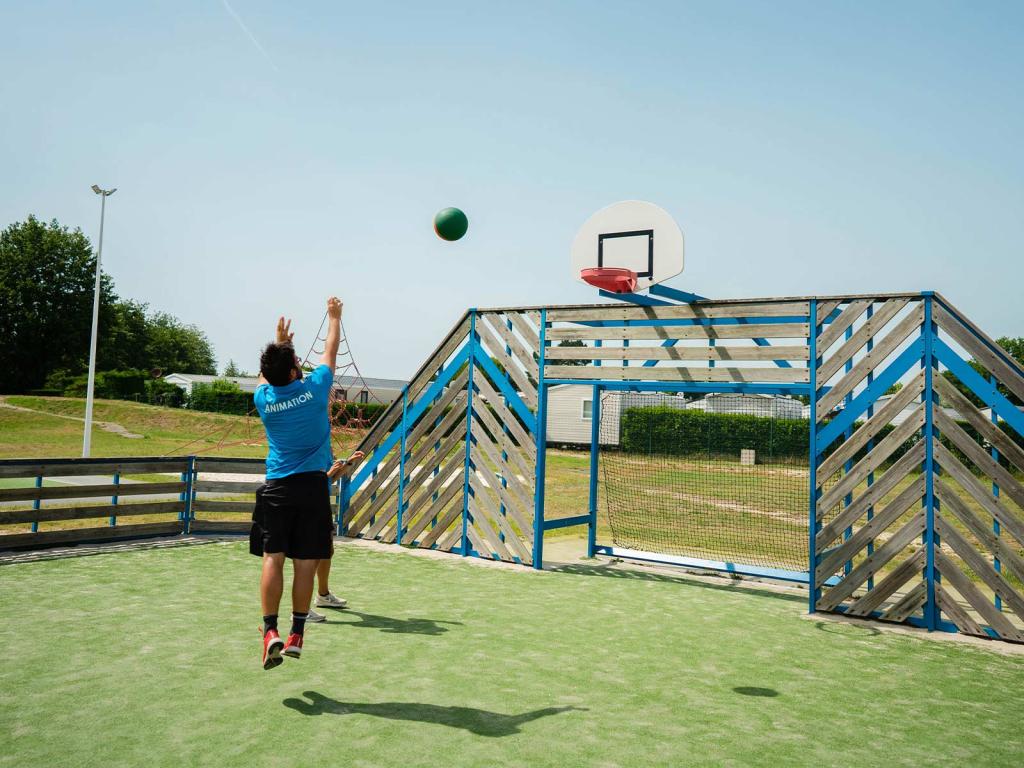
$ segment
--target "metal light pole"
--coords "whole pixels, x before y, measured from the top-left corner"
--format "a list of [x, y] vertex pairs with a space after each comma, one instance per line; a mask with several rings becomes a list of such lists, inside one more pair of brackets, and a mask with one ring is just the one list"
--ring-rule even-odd
[[101, 262], [106, 198], [116, 192], [116, 188], [108, 190], [104, 190], [94, 184], [91, 189], [101, 197], [101, 217], [96, 264], [96, 274], [91, 334], [90, 358], [88, 375], [87, 394], [82, 456], [87, 459], [90, 455], [92, 419], [93, 415], [94, 390], [98, 328], [98, 317], [100, 301], [101, 279]]

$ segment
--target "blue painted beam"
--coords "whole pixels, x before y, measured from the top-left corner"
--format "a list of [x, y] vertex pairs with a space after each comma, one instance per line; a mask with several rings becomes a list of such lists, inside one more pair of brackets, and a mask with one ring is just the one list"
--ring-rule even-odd
[[474, 362], [482, 368], [488, 376], [489, 380], [495, 385], [520, 417], [530, 432], [536, 432], [536, 419], [534, 415], [520, 397], [517, 391], [511, 387], [480, 345], [475, 344], [478, 351], [474, 356]]
[[962, 382], [987, 405], [992, 408], [995, 414], [1007, 422], [1020, 434], [1024, 434], [1024, 414], [999, 392], [996, 387], [989, 383], [955, 352], [940, 339], [935, 338], [932, 343], [933, 351], [936, 357]]
[[589, 525], [591, 521], [591, 514], [586, 514], [577, 516], [544, 521], [543, 527], [545, 531], [568, 527], [583, 525]]

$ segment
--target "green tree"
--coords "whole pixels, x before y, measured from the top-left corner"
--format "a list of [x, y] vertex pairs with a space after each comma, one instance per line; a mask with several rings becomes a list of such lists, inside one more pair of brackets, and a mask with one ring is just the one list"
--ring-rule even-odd
[[[26, 221], [13, 224], [0, 233], [0, 337], [5, 341], [0, 347], [0, 392], [18, 392], [41, 387], [49, 372], [60, 369], [76, 372], [82, 369], [88, 357], [96, 262], [89, 240], [80, 230], [71, 231], [54, 220], [47, 224], [30, 215]], [[116, 299], [109, 276], [103, 275], [101, 282], [101, 313], [107, 318]]]
[[[587, 346], [583, 340], [563, 340], [558, 343], [557, 347], [568, 347], [581, 348]], [[590, 364], [591, 360], [558, 360], [558, 365], [579, 366], [585, 366]]]
[[146, 348], [151, 365], [161, 369], [166, 373], [174, 372], [216, 375], [216, 366], [212, 348], [204, 332], [195, 326], [182, 323], [178, 318], [163, 312], [156, 312], [150, 317], [147, 344]]
[[130, 300], [121, 300], [112, 304], [100, 324], [101, 338], [97, 354], [97, 365], [100, 370], [124, 370], [135, 369], [148, 370], [152, 367], [147, 347], [149, 332], [148, 305]]

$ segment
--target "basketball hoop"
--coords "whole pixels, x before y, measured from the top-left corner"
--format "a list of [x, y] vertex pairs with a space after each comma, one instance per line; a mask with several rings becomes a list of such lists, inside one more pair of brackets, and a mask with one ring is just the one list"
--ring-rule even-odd
[[581, 279], [593, 286], [614, 293], [631, 293], [635, 291], [637, 284], [637, 273], [631, 269], [612, 267], [595, 267], [583, 269], [580, 273]]

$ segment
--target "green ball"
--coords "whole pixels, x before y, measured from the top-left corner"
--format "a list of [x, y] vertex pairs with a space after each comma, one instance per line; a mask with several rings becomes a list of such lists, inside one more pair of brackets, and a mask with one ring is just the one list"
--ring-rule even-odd
[[447, 241], [456, 241], [464, 236], [468, 228], [468, 220], [465, 214], [459, 208], [449, 207], [438, 212], [434, 218], [434, 230], [439, 237]]

